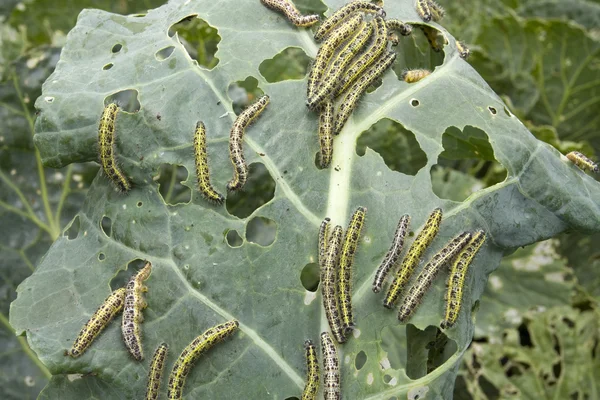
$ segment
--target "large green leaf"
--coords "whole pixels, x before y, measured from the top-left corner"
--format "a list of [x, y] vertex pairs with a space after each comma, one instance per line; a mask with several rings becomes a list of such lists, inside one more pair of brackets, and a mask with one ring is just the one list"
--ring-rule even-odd
[[[187, 380], [187, 397], [237, 398], [242, 389], [246, 398], [285, 398], [299, 395], [303, 384], [304, 366], [302, 342], [328, 328], [317, 295], [304, 289], [300, 278], [304, 265], [316, 262], [316, 230], [325, 214], [341, 225], [358, 204], [369, 208], [365, 233], [356, 260], [354, 303], [359, 328], [352, 339], [341, 348], [343, 389], [349, 398], [386, 398], [428, 393], [428, 398], [449, 398], [462, 355], [474, 334], [470, 311], [505, 251], [554, 236], [568, 228], [591, 232], [600, 230], [599, 184], [562, 158], [552, 147], [535, 139], [456, 51], [453, 37], [442, 29], [449, 42], [443, 63], [431, 76], [414, 86], [399, 81], [391, 70], [384, 76], [382, 85], [365, 99], [336, 141], [332, 169], [320, 171], [313, 165], [317, 151], [316, 117], [304, 107], [305, 80], [292, 80], [270, 83], [259, 74], [261, 63], [294, 46], [314, 57], [318, 48], [308, 31], [296, 29], [258, 2], [176, 0], [143, 16], [121, 16], [94, 10], [84, 10], [69, 35], [56, 71], [46, 82], [37, 103], [36, 142], [46, 165], [58, 167], [97, 159], [95, 144], [98, 119], [106, 98], [122, 90], [137, 90], [141, 110], [120, 113], [117, 124], [119, 161], [136, 186], [128, 195], [116, 193], [106, 179], [98, 175], [76, 220], [80, 227], [76, 238], [61, 237], [55, 242], [35, 274], [19, 287], [19, 296], [11, 307], [11, 322], [18, 332], [27, 331], [29, 343], [53, 374], [86, 373], [76, 380], [54, 377], [42, 398], [137, 398], [144, 389], [147, 364], [133, 362], [120, 342], [119, 324], [112, 324], [83, 357], [75, 360], [63, 357], [81, 326], [107, 294], [131, 273], [130, 261], [146, 258], [154, 262], [144, 326], [144, 345], [148, 354], [161, 340], [169, 343], [173, 353], [178, 353], [190, 340], [212, 325], [234, 317], [241, 322], [241, 334], [205, 357]], [[435, 206], [445, 210], [441, 233], [428, 255], [461, 230], [486, 229], [490, 238], [474, 265], [458, 326], [442, 335], [433, 327], [441, 320], [444, 284], [440, 278], [406, 329], [369, 289], [374, 269], [386, 251], [398, 217], [407, 212], [413, 216], [413, 231], [418, 229]], [[191, 137], [196, 120], [203, 120], [208, 128], [210, 162], [216, 186], [222, 191], [232, 172], [227, 155], [227, 134], [235, 117], [229, 85], [255, 76], [261, 89], [272, 98], [270, 106], [258, 122], [247, 133], [245, 143], [248, 161], [263, 164], [276, 185], [273, 199], [242, 219], [221, 208], [210, 206], [195, 191], [187, 204], [166, 205], [153, 178], [163, 163], [181, 165], [189, 172], [182, 189], [195, 187]], [[442, 134], [451, 126], [463, 133], [468, 125], [485, 132], [495, 158], [508, 170], [506, 181], [476, 192], [462, 202], [439, 199], [433, 192], [430, 171], [443, 151]], [[414, 176], [392, 171], [373, 149], [358, 157], [355, 147], [360, 134], [385, 117], [397, 122], [413, 133], [428, 162]], [[218, 65], [209, 71], [190, 58], [176, 36], [168, 36], [170, 26], [191, 15], [197, 15], [219, 30]], [[386, 8], [389, 17], [418, 23], [418, 16], [410, 3], [389, 3]], [[418, 49], [405, 53], [396, 69], [436, 59]], [[257, 220], [276, 230], [270, 246], [250, 234]], [[235, 229], [244, 239], [240, 247], [231, 247], [225, 237]], [[174, 51], [164, 59], [162, 50], [172, 46]], [[335, 9], [344, 2], [331, 0], [328, 5]], [[413, 38], [408, 38], [402, 48], [410, 48]]]

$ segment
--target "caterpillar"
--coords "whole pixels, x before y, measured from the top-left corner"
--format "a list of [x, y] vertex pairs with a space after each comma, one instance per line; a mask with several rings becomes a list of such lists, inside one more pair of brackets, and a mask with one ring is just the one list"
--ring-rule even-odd
[[406, 36], [407, 36], [411, 35], [412, 31], [412, 25], [403, 22], [403, 21], [396, 19], [390, 19], [385, 21], [388, 30], [391, 31], [395, 30], [399, 31], [401, 35]]
[[201, 335], [197, 337], [187, 346], [184, 349], [177, 359], [173, 366], [172, 371], [169, 377], [167, 396], [168, 400], [178, 400], [182, 399], [183, 389], [187, 377], [193, 366], [200, 356], [215, 345], [233, 334], [239, 328], [239, 322], [235, 319], [208, 329]]
[[254, 103], [241, 112], [236, 119], [230, 132], [229, 148], [230, 158], [232, 164], [234, 168], [234, 174], [233, 179], [228, 182], [227, 187], [228, 191], [233, 191], [240, 190], [246, 183], [248, 175], [248, 167], [245, 161], [243, 150], [243, 138], [246, 128], [262, 113], [269, 103], [270, 99], [268, 95], [263, 95]]
[[311, 69], [309, 73], [307, 89], [307, 98], [311, 98], [316, 92], [321, 84], [322, 77], [327, 69], [329, 63], [339, 45], [350, 37], [358, 29], [362, 22], [362, 16], [358, 14], [352, 16], [338, 28], [334, 30], [332, 34], [328, 37], [319, 49], [316, 56]]
[[431, 19], [436, 22], [439, 22], [445, 15], [445, 11], [443, 7], [433, 0], [427, 0], [428, 7], [431, 15]]
[[583, 170], [589, 170], [595, 173], [599, 173], [599, 168], [597, 164], [583, 154], [577, 151], [572, 151], [565, 156], [576, 165]]
[[134, 275], [129, 281], [126, 287], [126, 292], [124, 304], [124, 310], [122, 320], [122, 331], [123, 339], [127, 348], [130, 353], [137, 361], [141, 361], [144, 357], [142, 344], [141, 329], [141, 324], [143, 320], [142, 310], [148, 306], [143, 297], [143, 293], [147, 291], [147, 287], [143, 286], [143, 282], [150, 276], [152, 267], [151, 262], [146, 262], [145, 266]]
[[385, 12], [382, 7], [367, 1], [352, 1], [339, 9], [335, 12], [321, 24], [314, 35], [314, 39], [318, 42], [322, 40], [339, 24], [349, 16], [357, 12], [365, 12], [376, 13], [385, 18]]
[[210, 176], [207, 157], [206, 142], [206, 129], [204, 123], [199, 120], [196, 125], [193, 144], [194, 150], [196, 172], [198, 183], [198, 187], [201, 193], [206, 199], [219, 205], [224, 202], [224, 197], [214, 189], [210, 182]]
[[396, 57], [396, 53], [392, 52], [389, 52], [379, 57], [373, 65], [367, 69], [347, 91], [339, 107], [338, 112], [335, 117], [334, 134], [339, 134], [355, 108], [357, 107], [358, 101], [362, 95], [370, 85], [392, 65]]
[[391, 46], [395, 47], [399, 45], [400, 40], [398, 36], [395, 32], [392, 32], [388, 34], [388, 40], [391, 44]]
[[374, 19], [375, 31], [375, 37], [373, 42], [370, 47], [353, 62], [344, 74], [340, 81], [336, 94], [337, 96], [345, 91], [363, 72], [367, 68], [372, 65], [375, 60], [379, 58], [386, 48], [388, 40], [388, 31], [386, 23], [381, 17], [377, 17]]
[[340, 343], [344, 343], [346, 340], [340, 320], [338, 298], [336, 294], [336, 277], [338, 266], [339, 255], [343, 233], [342, 227], [338, 225], [333, 230], [328, 244], [324, 262], [320, 270], [320, 281], [322, 293], [322, 299], [325, 312], [330, 328], [336, 340]]
[[419, 16], [424, 22], [430, 22], [432, 18], [432, 14], [430, 9], [428, 0], [416, 0], [416, 9]]
[[431, 71], [430, 71], [426, 69], [413, 69], [411, 70], [405, 70], [401, 75], [401, 79], [408, 83], [414, 83], [418, 82], [431, 74]]
[[307, 369], [307, 374], [305, 387], [302, 394], [301, 400], [316, 400], [317, 393], [319, 388], [319, 369], [318, 360], [316, 352], [316, 348], [311, 340], [306, 340], [304, 345], [305, 349]]
[[118, 189], [123, 192], [127, 192], [131, 189], [131, 185], [126, 177], [117, 164], [115, 152], [115, 141], [116, 137], [115, 130], [115, 123], [119, 108], [116, 103], [109, 103], [104, 109], [100, 121], [98, 132], [98, 143], [100, 158], [100, 162], [104, 173], [115, 186]]
[[466, 59], [470, 56], [470, 50], [463, 41], [456, 41], [456, 46], [458, 51], [461, 58]]
[[328, 99], [323, 102], [319, 112], [319, 125], [318, 132], [320, 148], [319, 159], [320, 168], [326, 168], [331, 164], [333, 152], [333, 135], [334, 113], [334, 102], [330, 99]]
[[323, 377], [324, 385], [323, 391], [325, 400], [338, 400], [341, 398], [340, 377], [340, 367], [337, 349], [331, 337], [328, 332], [323, 332], [321, 335], [321, 346], [323, 361], [324, 379]]
[[157, 400], [159, 396], [159, 392], [161, 384], [162, 376], [168, 352], [168, 345], [165, 343], [161, 343], [156, 350], [153, 357], [150, 365], [150, 369], [148, 377], [148, 381], [145, 399], [148, 400]]
[[[373, 26], [362, 21], [361, 26], [353, 37], [349, 39], [346, 45], [340, 50], [338, 54], [333, 60], [328, 70], [323, 78], [322, 83], [315, 93], [307, 99], [307, 106], [311, 109], [316, 109], [325, 99], [330, 99], [339, 81], [340, 77], [345, 70], [352, 59], [363, 47], [371, 35], [373, 30]], [[388, 38], [384, 36], [383, 40], [385, 45]], [[385, 26], [383, 22], [380, 23]]]
[[339, 280], [338, 284], [341, 316], [343, 328], [346, 334], [354, 328], [353, 313], [351, 298], [352, 292], [352, 270], [354, 258], [358, 245], [362, 229], [363, 228], [367, 210], [366, 207], [358, 207], [352, 216], [348, 225], [341, 249], [339, 265]]
[[387, 293], [383, 303], [386, 308], [391, 308], [408, 282], [422, 256], [439, 231], [442, 215], [442, 209], [436, 208], [429, 216], [424, 227], [417, 236], [408, 251]]
[[402, 251], [405, 237], [408, 232], [411, 217], [408, 214], [404, 214], [400, 219], [397, 226], [391, 246], [382, 262], [376, 272], [372, 287], [374, 293], [378, 293], [380, 292], [384, 283], [388, 273], [396, 264]]
[[73, 343], [71, 349], [65, 352], [65, 356], [69, 356], [76, 358], [82, 355], [96, 338], [106, 327], [110, 323], [114, 317], [122, 311], [124, 303], [126, 290], [125, 288], [120, 288], [111, 293], [104, 301], [84, 326]]
[[472, 237], [470, 241], [466, 246], [457, 256], [451, 268], [447, 284], [447, 292], [445, 298], [446, 302], [445, 315], [444, 319], [439, 326], [443, 329], [447, 329], [453, 326], [457, 320], [462, 304], [463, 290], [468, 269], [475, 256], [485, 241], [487, 236], [483, 230], [478, 230]]
[[307, 27], [312, 25], [319, 21], [319, 15], [302, 15], [296, 7], [290, 1], [286, 0], [260, 0], [266, 7], [279, 11], [284, 14], [289, 21], [294, 25], [300, 27]]
[[410, 288], [407, 295], [400, 308], [398, 315], [398, 319], [402, 322], [406, 322], [418, 307], [428, 289], [429, 289], [435, 278], [443, 266], [449, 262], [456, 254], [464, 248], [471, 238], [471, 233], [464, 232], [454, 238], [449, 242], [437, 253], [433, 256], [420, 273], [414, 283]]
[[327, 248], [327, 242], [329, 237], [330, 223], [330, 218], [326, 217], [322, 222], [319, 229], [318, 244], [318, 261], [319, 267], [323, 267], [326, 256]]
[[421, 30], [426, 38], [431, 47], [433, 51], [438, 52], [439, 52], [443, 49], [443, 45], [439, 43], [438, 38], [439, 37], [438, 33], [439, 33], [437, 29], [429, 26], [421, 26]]

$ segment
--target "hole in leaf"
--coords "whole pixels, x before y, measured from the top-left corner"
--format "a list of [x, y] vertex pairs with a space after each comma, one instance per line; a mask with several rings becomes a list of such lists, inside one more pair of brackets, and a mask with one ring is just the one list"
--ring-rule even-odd
[[497, 110], [493, 107], [489, 106], [488, 109], [492, 115], [496, 115], [497, 114]]
[[229, 213], [239, 218], [245, 218], [252, 214], [257, 209], [268, 202], [274, 197], [275, 187], [275, 182], [266, 168], [262, 163], [254, 163], [249, 166], [249, 177], [247, 182], [242, 191], [234, 192], [229, 193], [226, 200], [226, 207]]
[[106, 258], [105, 254], [101, 252], [100, 254], [99, 252], [98, 259], [100, 261], [102, 261], [106, 259]]
[[410, 102], [411, 106], [416, 107], [418, 107], [420, 104], [419, 100], [415, 99], [412, 99]]
[[319, 267], [318, 263], [310, 263], [305, 265], [301, 272], [300, 279], [303, 287], [307, 290], [311, 292], [316, 292], [320, 281], [320, 274]]
[[112, 221], [109, 217], [105, 216], [104, 215], [101, 221], [101, 228], [104, 233], [107, 237], [111, 237], [112, 231]]
[[505, 105], [504, 110], [505, 114], [509, 117], [512, 117], [512, 114], [511, 113]]
[[361, 350], [356, 356], [355, 361], [355, 366], [356, 370], [361, 370], [365, 364], [367, 360], [367, 356], [365, 352]]
[[228, 95], [233, 103], [233, 109], [237, 116], [241, 111], [249, 105], [253, 103], [265, 93], [258, 86], [258, 80], [250, 75], [243, 81], [238, 81], [231, 84], [228, 89]]
[[138, 99], [138, 91], [134, 89], [128, 89], [117, 92], [111, 95], [106, 98], [104, 104], [106, 105], [115, 102], [123, 111], [131, 113], [135, 113], [139, 111], [141, 106]]
[[133, 260], [127, 264], [127, 268], [119, 271], [115, 277], [111, 280], [110, 285], [111, 289], [114, 290], [126, 286], [131, 277], [135, 275], [145, 264], [146, 261], [138, 258]]
[[215, 55], [218, 49], [218, 45], [221, 40], [217, 29], [211, 26], [205, 21], [201, 19], [196, 15], [191, 15], [174, 24], [169, 28], [168, 35], [172, 38], [176, 32], [178, 38], [191, 58], [197, 61], [199, 65], [212, 69], [218, 64], [219, 60]]
[[188, 176], [188, 170], [182, 166], [170, 164], [162, 164], [159, 169], [159, 174], [152, 178], [159, 183], [159, 192], [166, 204], [173, 205], [185, 203], [189, 203], [191, 200], [191, 189], [183, 185], [182, 182], [186, 181]]
[[80, 227], [80, 221], [79, 216], [75, 216], [68, 226], [65, 230], [63, 236], [66, 236], [68, 240], [73, 240], [77, 238], [79, 233]]
[[235, 248], [239, 247], [243, 244], [243, 240], [239, 234], [236, 230], [228, 230], [226, 234], [226, 239], [229, 246]]
[[114, 53], [117, 53], [121, 51], [122, 47], [122, 45], [117, 43], [117, 44], [114, 45], [111, 50], [113, 54]]
[[[434, 51], [422, 31], [415, 26], [411, 35], [403, 39], [396, 48], [397, 57], [393, 67], [392, 67], [398, 79], [401, 80], [402, 73], [407, 69], [427, 69], [433, 72], [436, 67], [442, 65], [444, 61], [445, 55], [445, 51]], [[441, 33], [436, 28], [431, 28], [433, 36], [434, 34], [439, 47], [447, 42]]]
[[143, 202], [142, 201], [138, 201], [140, 202], [136, 202], [138, 203], [136, 204], [138, 208], [142, 207], [143, 206]]
[[484, 375], [480, 375], [478, 379], [478, 385], [481, 391], [485, 393], [487, 396], [487, 398], [497, 399], [500, 398], [500, 392]]
[[247, 241], [266, 247], [271, 245], [275, 240], [277, 229], [277, 224], [273, 220], [263, 217], [254, 217], [248, 223], [246, 229], [246, 237]]
[[386, 165], [391, 169], [409, 175], [414, 175], [427, 164], [427, 158], [426, 153], [422, 150], [413, 133], [405, 128], [400, 124], [389, 119], [382, 119], [361, 134], [357, 142], [356, 153], [360, 156], [365, 156], [367, 146], [382, 156]]
[[174, 46], [169, 46], [159, 50], [155, 53], [155, 57], [158, 61], [162, 61], [168, 58], [173, 52], [175, 48]]
[[428, 350], [427, 369], [427, 374], [429, 374], [447, 361], [458, 349], [458, 347], [455, 341], [449, 339], [444, 332], [436, 328], [436, 332], [434, 340], [427, 345]]
[[310, 59], [302, 49], [294, 47], [288, 47], [270, 59], [264, 60], [259, 67], [259, 71], [266, 81], [272, 83], [286, 80], [303, 79], [306, 74], [310, 60]]
[[449, 127], [442, 136], [442, 143], [444, 150], [440, 155], [438, 164], [430, 170], [434, 194], [441, 198], [457, 201], [463, 201], [475, 192], [503, 181], [506, 177], [507, 173], [506, 169], [495, 160], [494, 152], [487, 135], [483, 130], [470, 126], [466, 126], [463, 131], [455, 127]]
[[[430, 373], [441, 365], [453, 355], [459, 349], [455, 341], [447, 339], [449, 338], [435, 326], [428, 326], [424, 331], [409, 323], [406, 327], [404, 338], [401, 334], [401, 330], [389, 329], [395, 334], [396, 338], [391, 338], [382, 342], [382, 347], [387, 353], [391, 366], [396, 369], [399, 361], [406, 367], [406, 373], [408, 377], [414, 380], [422, 377]], [[405, 348], [398, 349], [398, 345], [390, 341], [394, 339], [399, 340], [406, 344]], [[402, 356], [393, 356], [388, 350], [402, 351]], [[405, 361], [410, 359], [410, 363]]]
[[107, 70], [111, 69], [114, 65], [113, 63], [109, 63], [103, 66], [103, 70]]
[[300, 400], [296, 397], [289, 397], [284, 400]]
[[387, 375], [384, 375], [383, 379], [384, 383], [389, 384], [391, 382], [392, 378], [391, 376], [386, 374]]
[[525, 323], [522, 323], [518, 328], [520, 344], [523, 347], [527, 347], [532, 348], [533, 344], [531, 340], [530, 334], [527, 327]]

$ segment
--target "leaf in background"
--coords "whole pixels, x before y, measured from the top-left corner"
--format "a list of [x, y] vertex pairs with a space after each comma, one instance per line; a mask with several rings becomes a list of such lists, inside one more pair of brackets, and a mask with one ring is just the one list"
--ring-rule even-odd
[[[305, 82], [296, 79], [270, 83], [259, 73], [262, 64], [292, 46], [313, 57], [318, 49], [309, 32], [292, 27], [282, 16], [255, 2], [222, 1], [217, 8], [210, 0], [174, 1], [143, 16], [120, 16], [96, 10], [83, 10], [68, 38], [57, 70], [46, 82], [36, 105], [39, 110], [35, 141], [46, 164], [55, 167], [96, 160], [97, 123], [105, 101], [127, 93], [133, 105], [117, 116], [117, 151], [122, 168], [136, 185], [128, 195], [116, 193], [103, 175], [95, 178], [78, 219], [80, 226], [77, 236], [58, 238], [36, 273], [19, 287], [19, 296], [11, 308], [11, 323], [19, 333], [27, 330], [29, 342], [53, 374], [91, 373], [72, 383], [61, 377], [54, 378], [42, 396], [61, 393], [64, 399], [136, 397], [144, 390], [147, 364], [133, 362], [122, 345], [118, 324], [112, 324], [83, 357], [74, 360], [62, 356], [83, 324], [109, 292], [131, 274], [137, 260], [148, 259], [154, 262], [144, 326], [144, 345], [148, 352], [165, 340], [175, 354], [208, 327], [232, 318], [240, 320], [240, 334], [202, 359], [210, 368], [196, 368], [189, 377], [185, 390], [191, 397], [238, 398], [241, 386], [247, 398], [285, 398], [300, 395], [304, 376], [303, 342], [327, 329], [318, 295], [302, 287], [301, 273], [306, 265], [316, 262], [316, 235], [321, 219], [327, 214], [335, 224], [344, 224], [356, 205], [369, 208], [363, 241], [356, 257], [354, 303], [358, 326], [353, 338], [342, 349], [344, 391], [352, 398], [368, 399], [429, 393], [430, 398], [446, 398], [451, 395], [458, 364], [474, 333], [469, 311], [484, 290], [486, 278], [497, 266], [505, 251], [554, 236], [568, 228], [597, 232], [599, 184], [565, 160], [552, 147], [536, 140], [457, 52], [452, 35], [441, 29], [448, 41], [444, 54], [434, 55], [413, 46], [415, 38], [407, 38], [396, 69], [444, 60], [429, 78], [410, 86], [388, 71], [381, 85], [365, 98], [336, 141], [332, 169], [319, 170], [315, 167], [317, 118], [305, 108]], [[428, 256], [459, 231], [485, 228], [490, 238], [473, 267], [473, 282], [457, 327], [442, 335], [436, 331], [443, 307], [444, 281], [439, 279], [406, 329], [370, 290], [373, 272], [386, 251], [399, 215], [411, 213], [416, 231], [435, 206], [446, 211], [442, 229]], [[233, 87], [252, 82], [272, 99], [266, 112], [244, 137], [248, 163], [262, 166], [276, 187], [264, 205], [240, 216], [228, 207], [209, 206], [195, 190], [189, 203], [167, 206], [154, 178], [164, 164], [183, 166], [188, 174], [181, 186], [195, 189], [191, 137], [197, 120], [206, 123], [213, 183], [222, 192], [232, 173], [226, 143], [234, 117]], [[463, 202], [439, 199], [432, 190], [431, 171], [443, 151], [442, 136], [451, 126], [463, 131], [467, 125], [484, 131], [496, 158], [509, 173], [505, 181], [474, 193]], [[398, 122], [414, 136], [427, 161], [413, 176], [392, 171], [375, 151], [367, 150], [362, 157], [355, 153], [360, 134], [384, 119]], [[190, 58], [182, 43], [168, 33], [172, 25], [196, 14], [219, 32], [218, 64], [209, 71]], [[410, 22], [420, 21], [411, 4], [386, 6], [387, 16]], [[260, 182], [254, 182], [242, 196], [248, 196]], [[257, 224], [264, 226], [260, 235], [252, 231]], [[344, 2], [330, 1], [332, 9]], [[230, 236], [241, 239], [233, 246]]]
[[584, 289], [587, 295], [593, 297], [597, 307], [600, 300], [600, 276], [598, 272], [600, 269], [600, 252], [597, 245], [600, 238], [599, 234], [589, 235], [583, 235], [579, 233], [574, 232], [566, 234], [559, 235], [559, 243], [556, 250], [567, 260], [568, 264], [573, 270], [578, 282]]
[[549, 19], [562, 19], [568, 21], [572, 21], [577, 23], [588, 29], [597, 29], [600, 25], [600, 4], [587, 0], [528, 0], [523, 2], [517, 10], [520, 15], [527, 17], [535, 17]]

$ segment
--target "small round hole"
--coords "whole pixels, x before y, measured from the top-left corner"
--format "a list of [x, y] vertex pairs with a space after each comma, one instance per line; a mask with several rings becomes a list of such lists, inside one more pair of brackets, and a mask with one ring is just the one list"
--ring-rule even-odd
[[242, 238], [236, 230], [228, 230], [226, 234], [226, 240], [230, 247], [236, 248], [242, 246], [243, 242]]
[[104, 65], [103, 70], [107, 70], [111, 69], [114, 65], [113, 63], [107, 63], [109, 64]]
[[420, 102], [416, 99], [412, 99], [410, 103], [413, 107], [416, 107], [420, 105]]
[[303, 287], [307, 290], [311, 292], [316, 292], [320, 281], [320, 276], [319, 265], [316, 263], [310, 263], [305, 265], [301, 272], [300, 279]]
[[105, 260], [106, 257], [104, 253], [99, 253], [98, 258], [99, 261], [101, 261]]
[[492, 115], [496, 115], [497, 114], [497, 110], [493, 107], [489, 106], [488, 109], [491, 113]]
[[357, 355], [355, 359], [355, 366], [357, 370], [358, 370], [362, 369], [365, 364], [367, 360], [367, 356], [365, 352], [364, 351], [360, 351]]
[[173, 52], [175, 48], [174, 46], [169, 46], [160, 50], [155, 53], [155, 57], [158, 61], [162, 61], [168, 58]]
[[143, 206], [143, 202], [142, 201], [138, 201], [140, 202], [137, 202], [137, 207], [142, 207]]
[[112, 53], [117, 53], [122, 49], [122, 45], [120, 44], [115, 44], [112, 48], [112, 50], [111, 48]]

